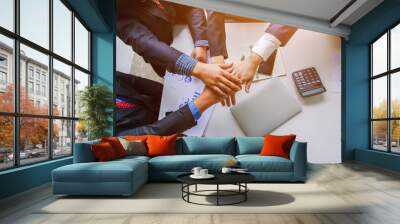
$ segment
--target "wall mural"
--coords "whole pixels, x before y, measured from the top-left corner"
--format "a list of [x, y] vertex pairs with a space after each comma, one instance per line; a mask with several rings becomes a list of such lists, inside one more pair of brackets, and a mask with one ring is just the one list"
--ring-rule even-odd
[[140, 1], [118, 1], [117, 42], [117, 97], [116, 108], [117, 114], [116, 129], [118, 135], [131, 135], [154, 134], [165, 135], [180, 133], [190, 136], [262, 136], [267, 133], [280, 134], [295, 133], [299, 141], [308, 141], [308, 161], [319, 163], [336, 163], [341, 161], [341, 45], [339, 37], [251, 19], [160, 1]]

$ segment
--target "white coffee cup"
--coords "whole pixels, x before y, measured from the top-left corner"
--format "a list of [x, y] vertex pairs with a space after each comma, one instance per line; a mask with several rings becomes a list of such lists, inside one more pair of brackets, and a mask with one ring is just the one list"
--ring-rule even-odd
[[224, 173], [229, 173], [233, 170], [231, 168], [227, 167], [222, 167], [222, 168], [221, 172]]
[[202, 174], [200, 173], [202, 169], [202, 167], [194, 167], [195, 168], [192, 168], [191, 172], [195, 175], [197, 175], [198, 176]]
[[208, 169], [201, 169], [200, 172], [200, 176], [207, 176], [208, 174]]

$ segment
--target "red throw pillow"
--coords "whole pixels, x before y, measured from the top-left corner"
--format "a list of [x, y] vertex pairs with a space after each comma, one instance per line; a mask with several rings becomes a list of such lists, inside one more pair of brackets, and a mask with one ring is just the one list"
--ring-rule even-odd
[[109, 142], [104, 142], [97, 144], [93, 144], [91, 145], [91, 149], [97, 161], [103, 162], [104, 161], [108, 161], [116, 159], [117, 157], [114, 150], [112, 146]]
[[125, 157], [126, 155], [126, 150], [125, 150], [117, 137], [111, 137], [105, 138], [105, 137], [100, 140], [103, 142], [109, 142], [112, 147], [114, 151], [117, 158]]
[[164, 155], [175, 155], [176, 153], [175, 144], [177, 137], [176, 133], [175, 135], [166, 136], [150, 135], [148, 136], [146, 141], [148, 149], [148, 156], [152, 157]]
[[296, 135], [291, 134], [291, 135], [280, 136], [276, 136], [268, 134], [264, 136], [264, 144], [262, 149], [260, 153], [260, 155], [265, 156], [278, 156], [283, 157], [289, 159], [290, 157], [290, 149], [294, 141], [295, 141]]
[[136, 140], [141, 141], [146, 141], [146, 140], [148, 136], [149, 135], [144, 135], [140, 136], [124, 136], [124, 140], [125, 139], [129, 141], [138, 141]]

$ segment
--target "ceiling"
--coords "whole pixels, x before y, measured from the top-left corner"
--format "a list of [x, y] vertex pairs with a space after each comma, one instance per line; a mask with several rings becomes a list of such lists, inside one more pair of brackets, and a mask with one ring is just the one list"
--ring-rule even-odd
[[184, 4], [216, 10], [241, 16], [253, 18], [275, 23], [290, 25], [309, 30], [347, 37], [351, 31], [350, 26], [378, 5], [384, 0], [253, 0], [249, 1], [243, 0], [169, 0], [174, 2]]

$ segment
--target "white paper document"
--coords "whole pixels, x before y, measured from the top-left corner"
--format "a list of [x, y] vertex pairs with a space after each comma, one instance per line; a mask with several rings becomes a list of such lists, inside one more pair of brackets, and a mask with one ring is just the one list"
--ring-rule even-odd
[[[160, 109], [159, 118], [160, 119], [164, 118], [169, 112], [175, 111], [184, 106], [189, 102], [197, 98], [202, 92], [204, 88], [203, 82], [195, 77], [191, 76], [180, 75], [167, 72], [164, 78], [164, 84], [161, 103]], [[197, 121], [197, 125], [183, 133], [189, 136], [203, 136], [203, 135], [215, 106], [213, 106], [204, 111], [200, 119]]]

